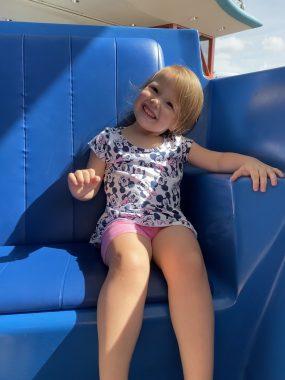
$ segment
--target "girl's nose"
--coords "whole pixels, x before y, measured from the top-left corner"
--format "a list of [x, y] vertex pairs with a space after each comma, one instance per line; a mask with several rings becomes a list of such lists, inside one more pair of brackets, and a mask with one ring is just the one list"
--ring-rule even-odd
[[151, 101], [151, 103], [157, 107], [159, 104], [159, 100], [156, 98], [152, 98]]

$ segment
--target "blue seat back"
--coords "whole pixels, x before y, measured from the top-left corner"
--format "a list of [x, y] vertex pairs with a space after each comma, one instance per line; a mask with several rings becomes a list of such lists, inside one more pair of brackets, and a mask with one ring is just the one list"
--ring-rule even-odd
[[211, 125], [208, 131], [208, 145], [211, 149], [220, 151], [231, 151], [253, 156], [274, 166], [285, 169], [285, 151], [284, 147], [285, 137], [285, 130], [284, 126], [285, 114], [285, 94], [284, 90], [285, 72], [285, 66], [281, 68], [226, 78], [217, 79], [211, 82], [212, 87], [211, 94]]
[[86, 145], [87, 141], [106, 126], [117, 124], [131, 108], [132, 103], [145, 79], [163, 66], [163, 55], [158, 42], [148, 39], [104, 38], [57, 36], [3, 36], [0, 39], [0, 50], [5, 51], [0, 62], [0, 76], [2, 84], [0, 90], [1, 118], [0, 161], [3, 172], [8, 174], [4, 194], [0, 200], [0, 214], [5, 216], [5, 222], [0, 230], [0, 243], [8, 245], [80, 241], [87, 240], [105, 203], [102, 194], [93, 202], [85, 203], [76, 202], [70, 195], [66, 183], [67, 173], [86, 166], [89, 153]]

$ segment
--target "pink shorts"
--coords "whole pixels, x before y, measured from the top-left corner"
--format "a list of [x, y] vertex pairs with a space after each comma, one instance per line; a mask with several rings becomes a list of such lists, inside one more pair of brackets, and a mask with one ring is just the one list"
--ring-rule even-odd
[[121, 220], [116, 220], [112, 222], [107, 226], [102, 235], [101, 244], [101, 255], [104, 263], [107, 265], [106, 261], [106, 257], [107, 249], [111, 241], [117, 236], [123, 233], [131, 232], [139, 234], [145, 236], [151, 240], [155, 237], [160, 230], [165, 227], [153, 227], [143, 226], [138, 224], [131, 220], [125, 220], [119, 219]]

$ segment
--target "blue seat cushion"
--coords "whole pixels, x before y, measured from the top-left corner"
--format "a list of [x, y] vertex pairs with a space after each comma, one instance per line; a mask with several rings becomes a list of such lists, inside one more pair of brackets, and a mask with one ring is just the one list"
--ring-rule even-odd
[[[70, 243], [45, 246], [36, 245], [10, 246], [0, 247], [0, 314], [76, 309], [81, 308], [96, 307], [99, 293], [107, 273], [108, 269], [104, 264], [100, 256], [100, 252], [88, 243]], [[167, 302], [167, 285], [159, 268], [152, 261], [150, 279], [147, 298], [146, 302]]]

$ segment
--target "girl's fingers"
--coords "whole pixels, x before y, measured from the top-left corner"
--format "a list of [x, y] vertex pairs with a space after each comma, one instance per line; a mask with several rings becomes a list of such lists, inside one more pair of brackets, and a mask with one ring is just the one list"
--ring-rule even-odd
[[92, 168], [87, 169], [88, 173], [89, 171], [90, 178], [93, 178], [95, 175], [96, 174], [94, 169]]
[[69, 173], [68, 177], [70, 182], [75, 186], [79, 186], [81, 187], [86, 185], [87, 186], [94, 185], [101, 181], [101, 178], [95, 174], [95, 170], [90, 168], [91, 169], [78, 170], [74, 172], [76, 173]]
[[82, 170], [82, 172], [84, 179], [84, 183], [88, 185], [90, 184], [90, 174], [88, 170]]
[[89, 170], [90, 178], [90, 183], [93, 184], [97, 184], [97, 182], [98, 182], [102, 179], [98, 176], [97, 176], [94, 169], [90, 168], [91, 169], [87, 169]]
[[267, 183], [267, 170], [266, 172], [265, 168], [262, 167], [258, 169], [259, 173], [260, 189], [263, 193], [264, 192], [266, 191]]
[[96, 184], [102, 179], [98, 176], [96, 175], [90, 179], [90, 183], [95, 184]]
[[284, 177], [285, 176], [283, 172], [280, 170], [276, 168], [272, 168], [273, 171], [277, 173], [280, 177]]
[[241, 169], [236, 170], [230, 178], [233, 182], [235, 180], [241, 175], [240, 170]]
[[253, 185], [253, 189], [254, 191], [258, 191], [259, 187], [259, 175], [257, 170], [255, 170], [250, 172], [250, 175], [252, 179]]
[[254, 192], [255, 191], [259, 191], [259, 187], [262, 192], [266, 192], [268, 178], [266, 177], [269, 177], [272, 185], [274, 186], [277, 185], [277, 175], [281, 177], [285, 177], [285, 174], [280, 170], [279, 169], [268, 166], [260, 166], [257, 168], [251, 168], [253, 167], [244, 168], [242, 167], [235, 171], [230, 178], [231, 182], [237, 179], [238, 177], [242, 176], [246, 176], [250, 175], [252, 179], [253, 187]]
[[75, 175], [73, 174], [75, 173], [69, 173], [68, 175], [68, 179], [71, 184], [75, 186], [78, 186], [78, 182]]
[[269, 177], [271, 181], [272, 186], [278, 185], [277, 184], [277, 177], [274, 171], [272, 171], [274, 170], [270, 168], [267, 172]]
[[77, 184], [82, 186], [84, 183], [84, 177], [82, 171], [83, 170], [77, 170], [76, 172], [75, 170], [75, 175], [78, 182], [79, 183]]
[[234, 180], [242, 176], [248, 176], [250, 175], [248, 171], [242, 167], [241, 167], [235, 171], [231, 177], [231, 180]]

